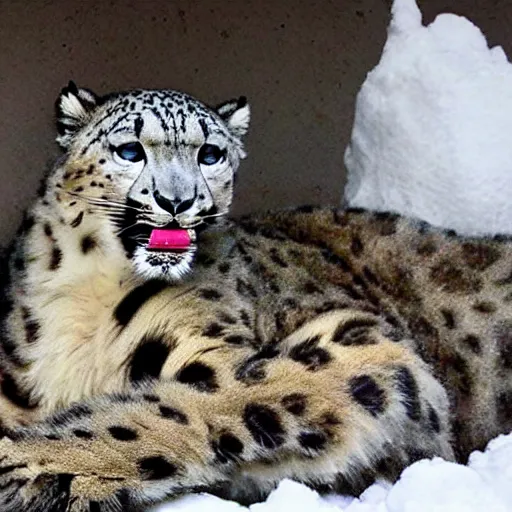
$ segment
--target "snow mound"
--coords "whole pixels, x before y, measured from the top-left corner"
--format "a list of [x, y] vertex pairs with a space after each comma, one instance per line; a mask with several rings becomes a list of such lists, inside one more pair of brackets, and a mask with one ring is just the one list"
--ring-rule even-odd
[[281, 512], [289, 510], [295, 512], [491, 512], [506, 512], [512, 510], [512, 434], [501, 436], [490, 442], [485, 452], [473, 452], [467, 466], [451, 463], [438, 458], [416, 462], [405, 470], [396, 484], [392, 486], [384, 482], [373, 484], [358, 498], [333, 495], [322, 497], [312, 490], [301, 484], [288, 480], [283, 481], [264, 503], [254, 504], [248, 508], [205, 494], [191, 495], [159, 508], [157, 512]]
[[420, 218], [438, 226], [454, 229], [465, 234], [512, 233], [512, 143], [512, 67], [501, 47], [489, 48], [482, 32], [465, 18], [451, 14], [441, 14], [431, 25], [423, 26], [421, 14], [414, 0], [394, 0], [387, 40], [380, 62], [368, 75], [357, 97], [354, 125], [351, 140], [345, 154], [348, 177], [345, 198], [349, 206], [393, 211]]

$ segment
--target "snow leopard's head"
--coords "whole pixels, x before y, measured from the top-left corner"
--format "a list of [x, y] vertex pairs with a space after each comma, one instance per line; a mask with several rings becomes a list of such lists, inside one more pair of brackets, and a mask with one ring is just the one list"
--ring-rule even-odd
[[240, 161], [245, 155], [241, 138], [249, 127], [250, 109], [244, 97], [231, 101], [212, 109], [186, 94], [170, 90], [137, 90], [100, 97], [71, 83], [62, 92], [57, 101], [58, 141], [66, 152], [64, 163], [49, 180], [59, 195], [66, 195], [64, 205], [81, 224], [95, 222], [108, 226], [122, 244], [137, 273], [154, 278], [179, 279], [191, 270], [195, 252], [201, 241], [201, 232], [224, 218], [231, 206], [234, 176]]

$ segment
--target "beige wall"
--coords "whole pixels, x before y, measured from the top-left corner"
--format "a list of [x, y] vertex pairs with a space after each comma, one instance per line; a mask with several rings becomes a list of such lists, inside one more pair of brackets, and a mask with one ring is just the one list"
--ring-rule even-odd
[[[53, 142], [53, 103], [59, 89], [71, 79], [100, 93], [134, 87], [169, 87], [184, 90], [207, 102], [214, 103], [242, 94], [248, 96], [253, 106], [253, 123], [248, 141], [249, 159], [242, 165], [235, 206], [237, 212], [302, 203], [338, 203], [343, 183], [343, 150], [349, 138], [355, 95], [366, 73], [378, 60], [384, 39], [388, 15], [388, 3], [384, 0], [180, 0], [0, 0], [0, 245], [13, 234], [23, 209], [33, 195], [45, 168], [58, 151]], [[486, 31], [492, 43], [500, 42], [512, 56], [512, 40], [507, 40], [512, 12], [512, 2], [505, 0], [425, 0], [421, 2], [428, 20], [442, 10], [452, 10], [470, 17]]]

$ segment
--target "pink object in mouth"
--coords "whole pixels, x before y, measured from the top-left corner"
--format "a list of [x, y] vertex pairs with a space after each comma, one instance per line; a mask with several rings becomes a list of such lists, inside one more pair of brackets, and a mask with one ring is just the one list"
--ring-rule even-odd
[[190, 230], [182, 229], [153, 229], [151, 233], [149, 242], [146, 249], [155, 250], [186, 250], [192, 245], [192, 238]]

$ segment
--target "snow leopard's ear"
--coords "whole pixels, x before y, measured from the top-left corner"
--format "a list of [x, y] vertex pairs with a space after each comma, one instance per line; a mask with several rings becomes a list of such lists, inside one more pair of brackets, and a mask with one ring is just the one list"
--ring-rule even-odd
[[56, 139], [59, 144], [65, 149], [69, 147], [76, 132], [78, 131], [90, 120], [92, 113], [98, 105], [98, 98], [92, 91], [82, 88], [78, 88], [74, 82], [70, 81], [68, 85], [61, 92], [56, 102], [56, 110], [58, 135]]
[[242, 96], [237, 99], [228, 101], [216, 107], [215, 110], [224, 121], [233, 135], [240, 138], [245, 135], [249, 127], [250, 115], [250, 107], [245, 96]]

